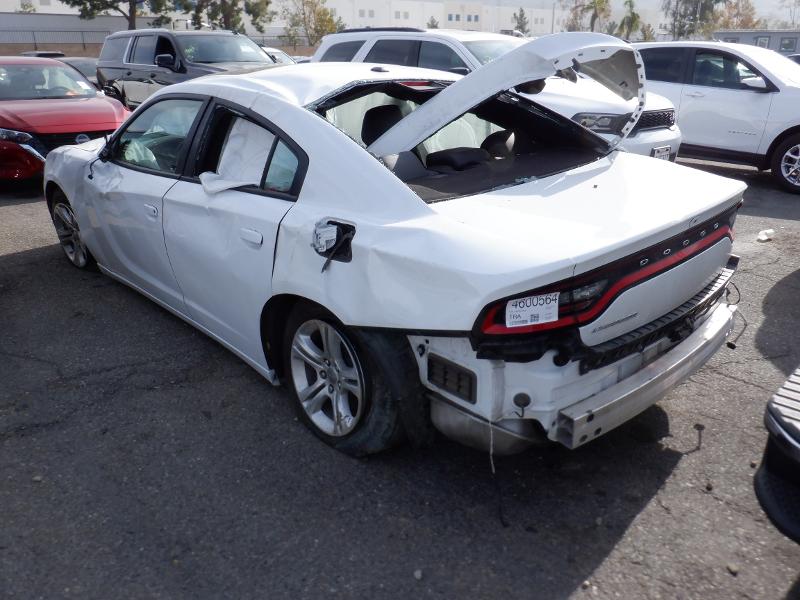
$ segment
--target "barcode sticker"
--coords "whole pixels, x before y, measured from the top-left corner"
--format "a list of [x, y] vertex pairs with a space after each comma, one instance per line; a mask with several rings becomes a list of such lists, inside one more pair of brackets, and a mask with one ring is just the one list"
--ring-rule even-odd
[[507, 302], [505, 315], [506, 327], [510, 328], [552, 322], [558, 320], [558, 310], [559, 292], [519, 298]]

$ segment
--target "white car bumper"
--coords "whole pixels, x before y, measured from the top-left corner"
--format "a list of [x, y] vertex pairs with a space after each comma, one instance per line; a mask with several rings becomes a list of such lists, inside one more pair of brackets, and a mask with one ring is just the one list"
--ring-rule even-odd
[[[417, 357], [423, 385], [430, 390], [431, 414], [434, 425], [447, 436], [467, 445], [482, 449], [492, 448], [496, 454], [508, 454], [520, 451], [537, 441], [557, 441], [570, 448], [575, 448], [611, 430], [640, 413], [703, 365], [725, 341], [732, 329], [735, 308], [719, 301], [704, 317], [698, 317], [694, 331], [676, 345], [664, 338], [611, 364], [581, 375], [576, 361], [560, 367], [553, 363], [553, 351], [548, 352], [539, 360], [527, 363], [515, 363], [496, 360], [477, 359], [467, 339], [409, 336]], [[443, 357], [448, 364], [462, 366], [475, 375], [471, 383], [458, 377], [438, 379], [430, 360], [430, 356]], [[472, 387], [472, 399], [465, 402], [462, 390]], [[531, 401], [523, 408], [516, 400], [524, 394]]]
[[[619, 147], [626, 151], [647, 156], [652, 156], [660, 154], [659, 158], [664, 157], [674, 161], [682, 140], [682, 135], [680, 129], [676, 124], [668, 128], [649, 129], [635, 132], [622, 141]], [[614, 136], [603, 135], [604, 139], [611, 141]], [[666, 152], [658, 149], [668, 149]]]

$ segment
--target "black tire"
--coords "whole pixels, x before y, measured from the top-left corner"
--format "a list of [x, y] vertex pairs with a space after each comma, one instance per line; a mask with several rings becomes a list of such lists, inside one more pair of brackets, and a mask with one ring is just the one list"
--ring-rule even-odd
[[[300, 303], [294, 307], [289, 316], [282, 345], [282, 354], [284, 369], [284, 378], [290, 391], [298, 416], [316, 436], [334, 448], [352, 456], [362, 456], [377, 453], [393, 447], [403, 439], [404, 435], [400, 406], [406, 392], [396, 374], [407, 372], [409, 360], [413, 361], [407, 339], [405, 343], [405, 354], [387, 354], [375, 347], [374, 333], [367, 337], [345, 326], [323, 308], [309, 303]], [[296, 334], [300, 328], [319, 321], [326, 323], [347, 343], [357, 361], [356, 367], [363, 376], [363, 390], [360, 414], [352, 430], [343, 435], [331, 435], [315, 423], [304, 408], [300, 400], [292, 367], [292, 345]], [[418, 384], [418, 379], [407, 382], [411, 388]], [[308, 381], [309, 387], [316, 384], [312, 381]], [[399, 355], [401, 364], [396, 363]], [[394, 346], [399, 342], [392, 340]]]
[[[98, 270], [96, 261], [91, 252], [81, 240], [79, 227], [70, 203], [62, 190], [56, 189], [48, 203], [51, 219], [59, 239], [59, 243], [66, 258], [71, 265], [82, 270]], [[74, 223], [76, 234], [69, 235], [65, 226], [65, 210], [70, 214]]]
[[791, 180], [787, 179], [787, 175], [783, 172], [782, 165], [783, 159], [787, 152], [796, 147], [800, 147], [800, 134], [796, 134], [790, 136], [775, 148], [770, 160], [771, 172], [774, 179], [783, 189], [791, 193], [800, 194], [800, 161], [797, 162], [797, 169], [789, 173]]

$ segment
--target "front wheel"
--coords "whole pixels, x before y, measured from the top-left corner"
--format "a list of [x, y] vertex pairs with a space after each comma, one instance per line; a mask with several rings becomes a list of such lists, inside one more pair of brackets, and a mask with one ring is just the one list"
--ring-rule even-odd
[[800, 194], [800, 134], [795, 134], [783, 141], [775, 150], [771, 159], [771, 171], [778, 184], [784, 189], [790, 192]]
[[72, 265], [81, 269], [96, 269], [96, 261], [82, 239], [79, 225], [69, 201], [60, 189], [54, 193], [51, 205], [51, 217], [63, 252]]
[[350, 455], [359, 456], [376, 453], [391, 447], [402, 438], [403, 431], [398, 404], [402, 394], [392, 377], [386, 377], [386, 357], [368, 351], [364, 340], [355, 332], [346, 327], [320, 307], [301, 303], [292, 311], [287, 324], [283, 345], [284, 372], [300, 418], [318, 437], [333, 447]]

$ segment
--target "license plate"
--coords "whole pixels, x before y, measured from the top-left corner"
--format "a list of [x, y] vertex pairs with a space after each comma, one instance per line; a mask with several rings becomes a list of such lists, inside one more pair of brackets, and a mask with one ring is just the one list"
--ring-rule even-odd
[[652, 149], [651, 156], [658, 159], [669, 160], [671, 153], [671, 146], [664, 146], [660, 147], [656, 147]]

